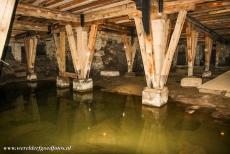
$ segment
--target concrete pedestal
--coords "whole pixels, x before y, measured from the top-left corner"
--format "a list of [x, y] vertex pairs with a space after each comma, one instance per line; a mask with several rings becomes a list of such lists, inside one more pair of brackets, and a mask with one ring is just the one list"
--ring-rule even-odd
[[135, 77], [135, 75], [136, 77], [135, 72], [126, 72], [125, 75], [125, 77]]
[[118, 71], [101, 71], [100, 74], [101, 76], [106, 77], [113, 77], [120, 76], [120, 72]]
[[199, 87], [202, 83], [202, 79], [201, 78], [193, 77], [186, 77], [182, 79], [181, 82], [181, 86], [184, 87]]
[[65, 78], [63, 77], [57, 76], [56, 82], [56, 86], [59, 88], [66, 88], [70, 86], [70, 83], [69, 78]]
[[77, 79], [73, 80], [73, 90], [77, 92], [83, 92], [92, 91], [93, 87], [93, 80], [92, 79], [80, 80]]
[[30, 81], [36, 81], [37, 79], [37, 75], [35, 74], [28, 74], [27, 76], [27, 80]]
[[167, 103], [168, 99], [168, 89], [169, 88], [165, 87], [162, 89], [157, 89], [145, 88], [142, 93], [142, 104], [156, 107], [160, 107]]
[[206, 78], [211, 77], [212, 74], [211, 71], [205, 71], [202, 75], [203, 78], [208, 77]]

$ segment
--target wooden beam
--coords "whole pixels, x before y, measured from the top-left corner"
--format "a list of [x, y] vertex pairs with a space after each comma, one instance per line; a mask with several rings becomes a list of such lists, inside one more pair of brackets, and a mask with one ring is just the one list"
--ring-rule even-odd
[[135, 22], [137, 33], [138, 38], [141, 52], [142, 59], [144, 67], [145, 74], [147, 85], [149, 88], [153, 87], [154, 80], [154, 70], [153, 57], [151, 39], [147, 37], [144, 31], [144, 29], [142, 19], [140, 16], [136, 15], [133, 16]]
[[131, 38], [126, 35], [122, 35], [124, 36], [121, 38], [123, 38], [124, 48], [126, 56], [127, 63], [128, 67], [128, 72], [132, 72], [133, 70], [133, 65], [136, 52], [137, 45], [137, 41], [135, 38], [133, 43], [132, 45]]
[[15, 4], [16, 1], [14, 0], [3, 0], [1, 1], [0, 10], [0, 59], [1, 59], [5, 44], [9, 28], [11, 21], [12, 16]]
[[36, 24], [31, 22], [19, 21], [14, 21], [13, 28], [11, 29], [15, 30], [19, 30], [32, 31], [47, 32], [48, 32], [48, 26], [47, 26], [43, 24]]
[[205, 38], [205, 72], [211, 71], [210, 70], [210, 62], [212, 49], [213, 43], [213, 41], [210, 36], [206, 35]]
[[79, 73], [80, 68], [78, 67], [80, 67], [78, 63], [79, 63], [79, 54], [77, 48], [76, 42], [74, 36], [73, 29], [72, 31], [72, 26], [70, 25], [66, 25], [65, 28], [66, 28], [66, 32], [68, 40], [71, 53], [72, 60], [74, 67], [75, 73]]
[[98, 29], [98, 25], [95, 24], [91, 26], [90, 29], [88, 41], [88, 45], [87, 46], [89, 54], [87, 54], [87, 58], [85, 66], [85, 73], [87, 73], [83, 76], [86, 78], [88, 78], [90, 73], [91, 63], [92, 65], [93, 58], [95, 51], [96, 38]]
[[48, 9], [46, 8], [36, 7], [31, 5], [25, 4], [19, 3], [21, 4], [18, 4], [16, 12], [17, 15], [27, 16], [28, 17], [41, 18], [50, 20], [54, 20], [72, 23], [80, 23], [80, 17], [74, 14], [70, 13], [63, 12], [55, 10]]
[[187, 13], [187, 11], [183, 10], [179, 12], [175, 27], [171, 38], [170, 42], [165, 58], [162, 69], [161, 74], [161, 87], [162, 87], [166, 84], [168, 77], [168, 76], [170, 69], [173, 57], [177, 47], [179, 40], [183, 27]]
[[194, 64], [195, 60], [196, 50], [198, 39], [198, 33], [191, 23], [187, 23], [186, 31], [187, 39], [187, 51], [188, 67], [188, 76], [193, 76], [193, 72]]
[[221, 36], [218, 34], [213, 30], [200, 23], [199, 21], [192, 17], [188, 15], [187, 17], [187, 21], [191, 23], [196, 27], [203, 32], [207, 33], [215, 40], [217, 40], [221, 42], [227, 43], [227, 40], [226, 40]]
[[54, 36], [53, 37], [56, 49], [56, 54], [57, 60], [59, 71], [60, 72], [62, 73], [66, 71], [66, 63], [65, 48], [65, 35], [66, 35], [64, 31], [61, 31], [60, 34], [59, 38], [56, 33], [52, 35]]
[[216, 54], [215, 63], [215, 67], [218, 67], [220, 62], [220, 58], [222, 45], [220, 42], [216, 42]]
[[34, 74], [35, 57], [36, 56], [37, 40], [36, 36], [33, 37], [25, 39], [25, 47], [27, 62], [27, 68], [28, 74]]
[[155, 68], [155, 79], [156, 83], [154, 88], [160, 88], [160, 80], [161, 72], [163, 64], [165, 57], [165, 56], [167, 41], [169, 26], [169, 22], [166, 20], [168, 19], [159, 18], [161, 19], [153, 19], [151, 20], [152, 34], [153, 40], [152, 42], [154, 54]]

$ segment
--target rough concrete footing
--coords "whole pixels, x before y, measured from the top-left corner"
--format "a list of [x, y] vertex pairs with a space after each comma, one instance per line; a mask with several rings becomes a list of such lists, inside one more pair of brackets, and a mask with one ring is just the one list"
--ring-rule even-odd
[[186, 77], [182, 79], [181, 82], [181, 86], [184, 87], [199, 87], [202, 83], [202, 79], [197, 77]]
[[68, 78], [57, 76], [56, 82], [56, 86], [59, 88], [66, 88], [70, 86], [70, 83], [69, 78]]
[[211, 71], [205, 71], [202, 75], [203, 78], [210, 77], [211, 77], [212, 74]]
[[127, 77], [135, 77], [136, 76], [135, 72], [126, 72], [124, 76]]
[[142, 104], [156, 107], [160, 107], [167, 103], [168, 99], [168, 89], [169, 88], [165, 87], [162, 89], [157, 89], [145, 88], [142, 93]]
[[120, 72], [118, 71], [101, 71], [100, 74], [101, 76], [108, 77], [113, 77], [120, 76]]
[[27, 80], [30, 81], [36, 81], [37, 79], [37, 75], [35, 74], [28, 74], [27, 76]]
[[82, 80], [76, 79], [74, 80], [73, 81], [73, 90], [77, 92], [83, 92], [92, 91], [93, 87], [93, 81], [92, 79], [88, 79]]

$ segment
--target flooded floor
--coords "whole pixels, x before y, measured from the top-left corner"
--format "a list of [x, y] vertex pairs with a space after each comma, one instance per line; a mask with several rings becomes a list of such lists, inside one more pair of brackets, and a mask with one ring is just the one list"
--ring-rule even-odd
[[[183, 154], [230, 154], [230, 124], [223, 121], [216, 121], [209, 116], [208, 111], [198, 112], [192, 115], [187, 114], [184, 107], [175, 102], [170, 102], [161, 109], [145, 107], [141, 103], [141, 97], [123, 95], [101, 92], [99, 88], [90, 93], [82, 95], [74, 93], [69, 90], [57, 90], [54, 82], [39, 82], [36, 88], [28, 87], [27, 83], [15, 84], [11, 84], [0, 88], [0, 144], [1, 146], [0, 153], [14, 153], [16, 151], [4, 149], [9, 147], [56, 146], [68, 148], [58, 153], [73, 153], [86, 154], [90, 153], [107, 154]], [[23, 150], [19, 153], [34, 153], [34, 151], [27, 151]], [[55, 153], [51, 151], [44, 151], [41, 153]]]

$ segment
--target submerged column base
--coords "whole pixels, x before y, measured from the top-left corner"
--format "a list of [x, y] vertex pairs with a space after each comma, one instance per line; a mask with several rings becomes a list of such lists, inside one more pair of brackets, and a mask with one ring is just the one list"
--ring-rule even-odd
[[56, 86], [59, 88], [66, 88], [70, 86], [70, 83], [69, 78], [68, 78], [57, 76], [56, 82]]
[[28, 74], [27, 76], [27, 80], [30, 81], [36, 81], [37, 79], [37, 75], [35, 74]]
[[85, 92], [92, 91], [93, 87], [93, 81], [90, 77], [90, 79], [81, 80], [77, 79], [73, 80], [73, 90], [77, 92]]
[[162, 89], [155, 89], [147, 88], [147, 87], [143, 90], [142, 95], [142, 104], [156, 107], [160, 107], [167, 103], [168, 99], [168, 89], [169, 88], [165, 87]]
[[202, 79], [197, 77], [186, 77], [182, 79], [181, 82], [181, 86], [184, 87], [199, 87], [202, 83]]
[[211, 77], [212, 74], [211, 71], [205, 71], [202, 75], [203, 78], [207, 77]]

